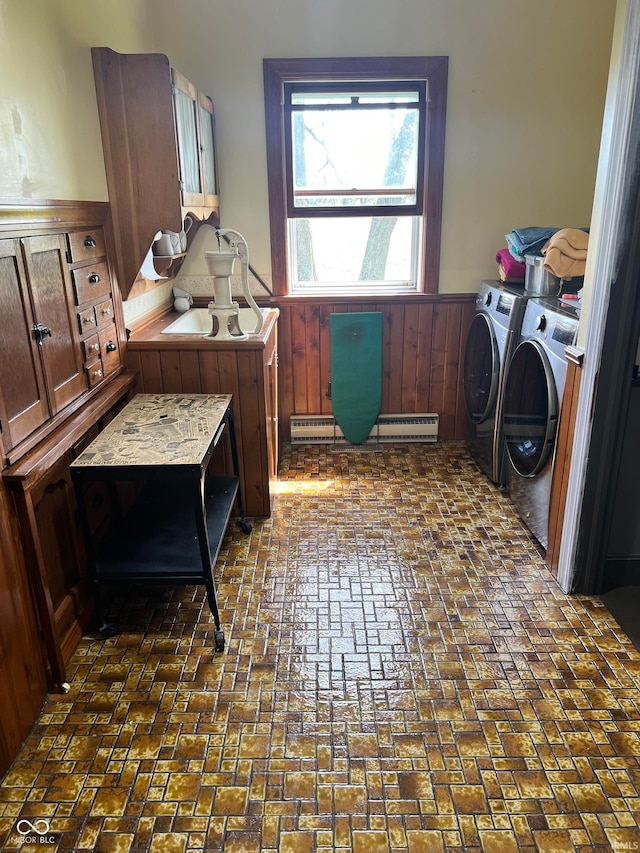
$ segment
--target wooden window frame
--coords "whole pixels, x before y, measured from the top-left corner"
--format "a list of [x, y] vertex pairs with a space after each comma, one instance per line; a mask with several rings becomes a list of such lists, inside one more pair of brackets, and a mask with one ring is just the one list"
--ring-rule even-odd
[[290, 292], [287, 267], [288, 247], [286, 165], [283, 89], [285, 82], [302, 82], [426, 80], [428, 91], [428, 110], [426, 126], [424, 180], [422, 189], [424, 194], [422, 242], [422, 270], [417, 292], [438, 294], [442, 213], [448, 57], [419, 57], [326, 58], [314, 59], [263, 59], [267, 163], [273, 290], [275, 296], [287, 296]]

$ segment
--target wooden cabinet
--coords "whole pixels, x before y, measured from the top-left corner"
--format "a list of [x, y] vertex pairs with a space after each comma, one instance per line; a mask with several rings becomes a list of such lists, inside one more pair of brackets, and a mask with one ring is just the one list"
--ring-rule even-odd
[[[3, 471], [3, 478], [10, 487], [16, 507], [26, 564], [44, 640], [51, 682], [60, 685], [66, 682], [66, 665], [94, 616], [94, 599], [82, 534], [77, 518], [76, 494], [69, 473], [69, 466], [74, 459], [128, 401], [133, 384], [133, 376], [120, 375], [105, 387], [102, 392], [17, 462]], [[109, 519], [121, 509], [116, 493], [98, 488], [88, 494], [86, 500], [92, 533], [97, 536], [106, 532]]]
[[47, 692], [47, 686], [40, 640], [16, 524], [11, 509], [11, 498], [4, 483], [0, 480], [0, 727], [0, 778], [4, 775], [38, 717]]
[[242, 493], [247, 516], [264, 517], [270, 515], [270, 481], [276, 478], [278, 459], [277, 359], [277, 308], [267, 313], [261, 333], [238, 343], [204, 342], [197, 336], [162, 334], [162, 329], [174, 319], [176, 315], [170, 315], [135, 333], [130, 338], [127, 349], [128, 366], [139, 373], [139, 390], [148, 393], [208, 393], [232, 395]]
[[[0, 201], [0, 463], [0, 776], [7, 769], [39, 714], [49, 685], [65, 681], [65, 666], [91, 616], [93, 595], [87, 579], [83, 542], [75, 519], [75, 493], [71, 486], [68, 467], [74, 454], [131, 391], [134, 377], [123, 375], [119, 357], [125, 334], [119, 297], [111, 282], [109, 208], [105, 203], [24, 199]], [[98, 535], [109, 525], [109, 495], [90, 494], [94, 532]], [[92, 329], [85, 329], [79, 319], [93, 313]], [[90, 369], [103, 371], [92, 381]]]
[[179, 72], [172, 68], [174, 111], [176, 126], [176, 137], [179, 159], [180, 187], [183, 208], [218, 208], [214, 138], [214, 109], [211, 99], [202, 93]]
[[[123, 298], [127, 298], [157, 232], [163, 230], [182, 231], [186, 214], [218, 224], [219, 207], [214, 140], [214, 115], [212, 102], [178, 72], [172, 69], [166, 56], [159, 54], [120, 54], [108, 48], [93, 47], [92, 56], [108, 189], [113, 217], [118, 281]], [[190, 240], [198, 229], [193, 227], [189, 235]], [[170, 269], [173, 274], [178, 267], [175, 263]]]
[[0, 386], [2, 393], [3, 440], [7, 450], [13, 448], [36, 429], [80, 396], [87, 386], [83, 368], [79, 337], [75, 332], [75, 313], [69, 272], [66, 260], [65, 235], [47, 235], [0, 241], [0, 309], [3, 319], [0, 341]]
[[115, 320], [115, 307], [108, 265], [105, 255], [104, 235], [101, 228], [68, 234], [69, 248], [76, 312], [77, 331], [81, 339], [81, 354], [89, 388], [92, 389], [121, 366], [120, 348]]
[[44, 423], [49, 415], [49, 408], [46, 394], [40, 348], [33, 333], [35, 322], [29, 291], [21, 243], [16, 239], [0, 240], [0, 314], [4, 319], [0, 329], [0, 419], [2, 423], [3, 442], [7, 450], [15, 446]]
[[[3, 321], [0, 333], [0, 416], [4, 453], [9, 454], [53, 418], [59, 415], [120, 366], [120, 346], [115, 320], [111, 280], [105, 254], [105, 241], [102, 227], [74, 232], [29, 235], [18, 238], [0, 239], [0, 310]], [[96, 332], [95, 342], [90, 340]]]
[[278, 364], [277, 335], [273, 334], [268, 338], [263, 361], [263, 375], [265, 407], [267, 456], [269, 477], [272, 481], [277, 478], [279, 453], [278, 446], [279, 439], [278, 420]]
[[27, 237], [21, 240], [24, 253], [34, 315], [33, 333], [42, 363], [50, 415], [55, 415], [80, 396], [87, 387], [78, 338], [74, 329], [74, 303], [71, 290], [70, 276], [66, 260], [66, 242], [64, 234]]

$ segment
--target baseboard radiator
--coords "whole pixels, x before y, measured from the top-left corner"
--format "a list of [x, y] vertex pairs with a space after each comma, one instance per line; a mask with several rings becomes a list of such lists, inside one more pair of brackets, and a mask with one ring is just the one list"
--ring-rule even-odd
[[[432, 443], [438, 440], [439, 415], [430, 414], [381, 414], [363, 445], [373, 445], [397, 443]], [[350, 445], [332, 415], [293, 415], [290, 417], [291, 441], [292, 445], [311, 444]]]

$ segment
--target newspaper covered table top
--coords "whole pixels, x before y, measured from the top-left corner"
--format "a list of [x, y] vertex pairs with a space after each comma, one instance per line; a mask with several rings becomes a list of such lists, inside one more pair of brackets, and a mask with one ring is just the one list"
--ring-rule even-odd
[[81, 454], [74, 461], [70, 467], [83, 468], [141, 466], [200, 465], [229, 409], [232, 396], [219, 394], [139, 394], [132, 399]]

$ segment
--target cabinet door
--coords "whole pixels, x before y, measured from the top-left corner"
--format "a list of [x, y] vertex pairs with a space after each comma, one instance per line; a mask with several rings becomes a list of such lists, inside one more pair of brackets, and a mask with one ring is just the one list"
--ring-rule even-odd
[[0, 770], [0, 778], [5, 773], [36, 720], [45, 698], [47, 689], [42, 647], [16, 527], [11, 499], [5, 488], [4, 483], [0, 482]]
[[64, 663], [68, 661], [83, 633], [89, 625], [93, 615], [93, 590], [88, 570], [82, 535], [76, 519], [76, 495], [70, 476], [68, 466], [72, 459], [70, 452], [52, 470], [48, 476], [30, 496], [33, 503], [34, 534], [44, 562], [42, 567], [52, 611], [51, 615], [55, 632]]
[[204, 197], [204, 205], [208, 207], [215, 207], [218, 203], [217, 171], [214, 139], [215, 125], [214, 107], [210, 97], [198, 92], [200, 145], [202, 178]]
[[22, 239], [26, 266], [30, 281], [35, 322], [43, 325], [51, 333], [44, 336], [39, 347], [44, 371], [51, 414], [55, 414], [81, 395], [87, 388], [87, 381], [83, 369], [82, 353], [79, 335], [76, 331], [76, 314], [70, 276], [66, 261], [66, 240], [64, 235], [41, 236]]
[[194, 206], [199, 206], [203, 204], [203, 190], [201, 174], [200, 157], [198, 134], [198, 101], [196, 88], [182, 75], [173, 68], [172, 72], [177, 144], [180, 170], [180, 183], [182, 202], [183, 207]]
[[40, 356], [33, 332], [34, 320], [29, 295], [24, 265], [18, 240], [0, 240], [0, 315], [2, 319], [0, 326], [0, 387], [2, 394], [0, 405], [5, 450], [10, 450], [46, 421], [49, 415]]

